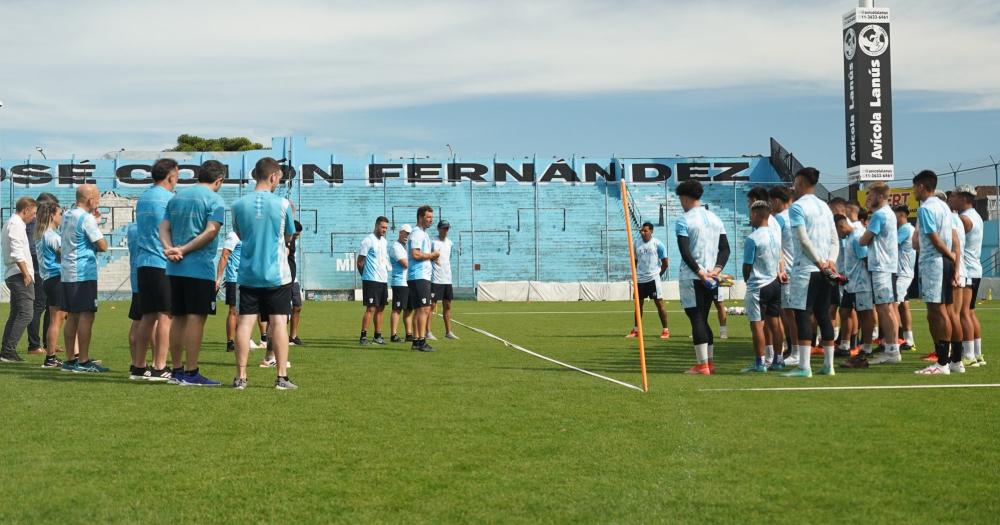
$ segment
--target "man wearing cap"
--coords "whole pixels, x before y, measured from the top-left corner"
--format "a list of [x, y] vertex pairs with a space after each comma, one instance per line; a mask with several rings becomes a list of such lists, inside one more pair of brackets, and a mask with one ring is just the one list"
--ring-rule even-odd
[[[443, 315], [446, 339], [459, 339], [451, 330], [451, 305], [453, 298], [453, 290], [450, 257], [453, 244], [447, 237], [450, 227], [449, 221], [441, 220], [437, 226], [439, 238], [432, 241], [432, 251], [440, 252], [440, 256], [433, 262], [432, 281], [432, 312], [436, 310], [436, 306], [439, 301], [443, 303]], [[436, 340], [431, 331], [431, 316], [427, 318], [427, 339]]]
[[388, 297], [388, 276], [389, 260], [385, 235], [388, 228], [388, 218], [381, 216], [376, 219], [374, 231], [363, 239], [357, 257], [357, 269], [362, 277], [362, 294], [365, 311], [363, 317], [359, 345], [364, 346], [369, 344], [367, 337], [367, 327], [370, 321], [374, 321], [374, 336], [370, 342], [384, 346], [385, 342], [382, 336], [382, 316]]
[[[407, 280], [408, 257], [406, 247], [407, 241], [412, 228], [409, 224], [404, 224], [400, 229], [397, 241], [393, 242], [389, 252], [391, 267], [390, 284], [392, 291], [391, 336], [391, 342], [409, 342], [413, 340], [412, 323], [412, 309], [409, 304], [409, 291]], [[398, 336], [399, 319], [402, 314], [405, 333], [405, 339]]]

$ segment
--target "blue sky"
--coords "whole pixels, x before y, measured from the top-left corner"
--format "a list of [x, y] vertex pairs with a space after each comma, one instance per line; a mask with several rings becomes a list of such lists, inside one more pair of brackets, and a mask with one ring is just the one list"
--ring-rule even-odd
[[[93, 156], [123, 147], [132, 150], [164, 149], [181, 133], [248, 136], [265, 143], [272, 135], [309, 135], [311, 143], [343, 154], [444, 155], [449, 142], [460, 157], [501, 154], [650, 156], [765, 154], [772, 135], [807, 163], [820, 167], [835, 188], [844, 179], [840, 18], [855, 2], [766, 1], [720, 2], [557, 0], [542, 2], [286, 2], [241, 1], [239, 10], [204, 2], [80, 3], [44, 1], [0, 3], [0, 20], [32, 20], [33, 24], [5, 24], [0, 46], [0, 157], [23, 157], [42, 145], [50, 157]], [[970, 1], [958, 5], [914, 0], [877, 3], [892, 8], [896, 174], [1000, 155], [1000, 68], [995, 65], [1000, 36], [1000, 2]]]

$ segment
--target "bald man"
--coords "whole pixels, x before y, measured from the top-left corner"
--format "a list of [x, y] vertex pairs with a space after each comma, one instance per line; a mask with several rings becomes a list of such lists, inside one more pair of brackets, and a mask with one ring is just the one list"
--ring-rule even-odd
[[68, 315], [64, 327], [65, 349], [77, 348], [78, 355], [64, 362], [61, 370], [71, 372], [102, 373], [109, 371], [90, 359], [89, 352], [93, 323], [97, 309], [97, 268], [96, 253], [107, 251], [107, 242], [100, 230], [95, 216], [100, 200], [100, 193], [95, 185], [87, 184], [77, 188], [75, 207], [64, 213], [61, 228], [61, 284], [63, 309]]

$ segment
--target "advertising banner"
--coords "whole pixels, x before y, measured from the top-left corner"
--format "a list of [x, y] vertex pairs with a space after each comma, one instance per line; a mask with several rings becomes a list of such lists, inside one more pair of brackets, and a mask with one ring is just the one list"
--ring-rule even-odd
[[890, 41], [889, 8], [856, 8], [843, 16], [843, 40], [845, 104], [846, 156], [849, 179], [853, 182], [876, 181], [889, 181], [894, 179], [893, 163], [891, 93]]

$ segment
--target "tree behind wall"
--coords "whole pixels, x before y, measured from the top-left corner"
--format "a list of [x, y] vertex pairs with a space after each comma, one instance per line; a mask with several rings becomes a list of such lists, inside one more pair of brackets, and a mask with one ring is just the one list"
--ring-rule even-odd
[[177, 144], [167, 151], [190, 152], [217, 151], [238, 151], [259, 150], [266, 149], [263, 145], [252, 141], [245, 137], [225, 137], [210, 139], [203, 138], [198, 136], [186, 134], [183, 134], [177, 137]]

